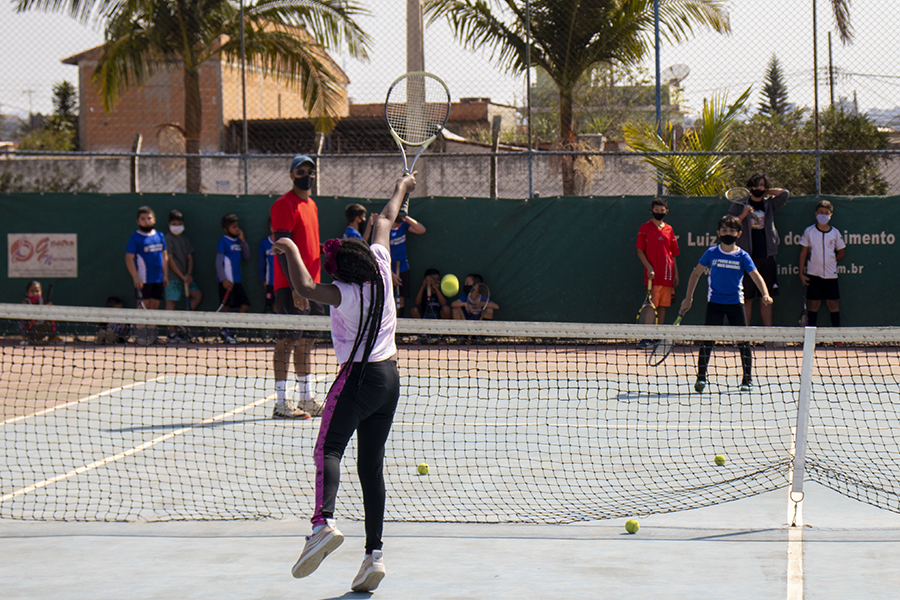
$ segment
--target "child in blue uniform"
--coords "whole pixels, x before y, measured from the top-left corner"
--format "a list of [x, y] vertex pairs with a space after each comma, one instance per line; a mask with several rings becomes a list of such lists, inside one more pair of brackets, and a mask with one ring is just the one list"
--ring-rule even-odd
[[398, 317], [402, 317], [405, 304], [405, 299], [411, 297], [410, 276], [410, 268], [407, 256], [406, 236], [407, 232], [417, 234], [425, 234], [426, 227], [408, 215], [401, 219], [398, 215], [390, 231], [390, 242], [391, 264], [394, 285], [399, 289], [396, 299]]
[[144, 307], [148, 309], [158, 309], [163, 298], [165, 288], [168, 284], [168, 256], [165, 243], [164, 235], [154, 229], [155, 221], [155, 212], [148, 206], [143, 206], [138, 209], [137, 216], [138, 230], [129, 237], [126, 249], [126, 266], [132, 278], [135, 289], [141, 291]]
[[[241, 261], [249, 258], [250, 254], [249, 248], [242, 231], [239, 227], [239, 221], [237, 216], [233, 214], [228, 214], [222, 217], [221, 223], [225, 233], [219, 240], [217, 249], [216, 262], [216, 269], [220, 302], [225, 299], [226, 292], [230, 291], [229, 297], [224, 303], [223, 312], [227, 312], [229, 308], [237, 308], [242, 313], [249, 311], [249, 300], [242, 284], [241, 271]], [[221, 336], [227, 343], [236, 343], [236, 339], [231, 335], [230, 331], [222, 330]]]
[[[735, 244], [742, 230], [741, 220], [732, 215], [728, 215], [719, 220], [717, 231], [720, 243], [706, 251], [691, 274], [686, 295], [681, 307], [682, 315], [691, 308], [693, 295], [701, 274], [709, 268], [709, 286], [705, 325], [721, 326], [727, 316], [729, 326], [746, 326], [747, 322], [744, 307], [743, 280], [745, 271], [756, 285], [764, 304], [769, 305], [773, 302], [765, 283], [749, 254]], [[704, 341], [700, 349], [695, 390], [701, 392], [706, 388], [708, 364], [713, 345], [713, 341]], [[741, 391], [749, 391], [752, 386], [752, 356], [748, 342], [739, 343], [743, 372]]]

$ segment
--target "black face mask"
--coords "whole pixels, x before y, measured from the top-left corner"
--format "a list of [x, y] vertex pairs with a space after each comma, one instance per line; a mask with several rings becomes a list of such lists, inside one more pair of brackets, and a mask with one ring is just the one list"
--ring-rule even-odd
[[737, 239], [737, 236], [731, 235], [719, 235], [720, 242], [726, 245], [730, 245], [735, 243]]
[[141, 232], [145, 233], [149, 233], [154, 230], [154, 226], [140, 226], [139, 224], [139, 228]]
[[756, 198], [760, 198], [765, 194], [765, 190], [755, 189], [754, 189], [750, 191], [752, 196]]
[[304, 191], [308, 191], [312, 189], [312, 177], [309, 175], [307, 175], [302, 177], [296, 178], [293, 181], [295, 186], [299, 189]]
[[473, 286], [471, 285], [464, 285], [463, 287], [463, 291], [466, 296], [468, 296], [471, 291]]
[[663, 221], [666, 217], [666, 213], [658, 213], [653, 212], [651, 213], [653, 217], [653, 218], [659, 221]]

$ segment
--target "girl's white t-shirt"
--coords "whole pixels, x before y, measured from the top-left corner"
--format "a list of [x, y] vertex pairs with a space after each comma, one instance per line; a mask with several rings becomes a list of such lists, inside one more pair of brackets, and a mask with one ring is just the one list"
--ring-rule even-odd
[[[339, 363], [343, 364], [348, 361], [358, 332], [360, 315], [360, 300], [363, 304], [362, 314], [364, 320], [368, 313], [371, 302], [370, 284], [366, 283], [362, 287], [362, 298], [360, 285], [334, 281], [341, 294], [341, 302], [339, 306], [331, 308], [331, 330], [334, 349]], [[397, 321], [390, 267], [391, 261], [389, 250], [380, 244], [373, 244], [371, 248], [376, 260], [383, 284], [384, 292], [384, 309], [380, 327], [375, 344], [369, 358], [369, 362], [378, 362], [390, 358], [396, 354], [395, 334]], [[364, 353], [365, 341], [363, 339], [352, 362], [361, 361]]]

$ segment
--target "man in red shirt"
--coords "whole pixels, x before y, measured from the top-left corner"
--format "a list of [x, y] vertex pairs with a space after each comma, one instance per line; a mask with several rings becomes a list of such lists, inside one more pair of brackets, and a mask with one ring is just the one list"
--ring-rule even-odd
[[[273, 203], [270, 212], [274, 240], [288, 236], [297, 246], [306, 267], [316, 283], [320, 281], [320, 243], [317, 205], [310, 195], [315, 177], [315, 162], [309, 156], [298, 155], [293, 158], [290, 169], [290, 176], [293, 183], [292, 189]], [[303, 337], [303, 332], [282, 330], [278, 335], [274, 356], [276, 403], [273, 418], [305, 419], [315, 416], [321, 416], [323, 405], [316, 400], [314, 390], [314, 376], [311, 370], [311, 354], [313, 340]], [[321, 304], [310, 302], [291, 289], [284, 255], [278, 255], [274, 265], [274, 311], [279, 314], [324, 315], [324, 309]], [[298, 407], [293, 403], [287, 381], [292, 352], [295, 374], [298, 386]]]
[[663, 221], [668, 213], [667, 202], [664, 198], [654, 198], [651, 203], [651, 214], [653, 218], [639, 228], [637, 240], [637, 254], [645, 269], [644, 285], [652, 281], [651, 293], [653, 302], [657, 308], [658, 324], [664, 324], [666, 307], [670, 306], [674, 297], [674, 289], [680, 282], [675, 258], [680, 252], [673, 228]]

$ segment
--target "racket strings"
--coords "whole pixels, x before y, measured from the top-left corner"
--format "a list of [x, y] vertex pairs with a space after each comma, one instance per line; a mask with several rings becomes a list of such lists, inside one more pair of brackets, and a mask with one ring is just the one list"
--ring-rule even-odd
[[386, 104], [385, 114], [389, 125], [402, 142], [408, 145], [422, 145], [440, 132], [447, 118], [449, 109], [449, 95], [442, 83], [432, 77], [424, 76], [407, 76], [396, 83], [389, 92]]

